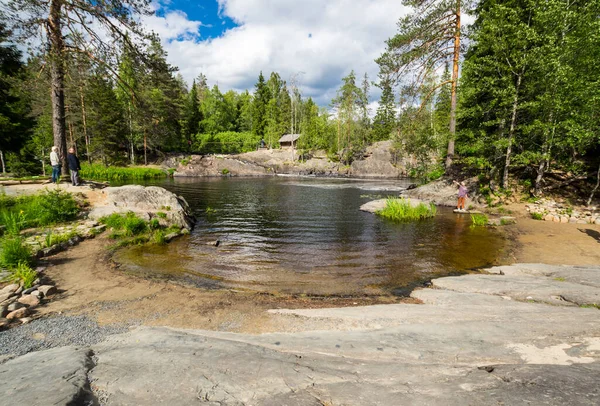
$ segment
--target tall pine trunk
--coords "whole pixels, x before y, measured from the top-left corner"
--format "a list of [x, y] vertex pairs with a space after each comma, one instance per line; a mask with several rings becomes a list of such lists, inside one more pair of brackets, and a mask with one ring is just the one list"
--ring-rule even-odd
[[459, 70], [460, 42], [461, 16], [461, 0], [457, 0], [456, 5], [456, 23], [454, 40], [453, 63], [453, 67], [451, 91], [451, 105], [450, 114], [449, 135], [447, 155], [445, 165], [447, 172], [450, 168], [453, 161], [455, 149], [456, 125], [457, 92], [457, 86]]
[[510, 127], [508, 137], [508, 143], [507, 147], [506, 152], [505, 162], [503, 175], [502, 186], [505, 190], [508, 186], [509, 168], [511, 160], [512, 148], [513, 143], [514, 139], [514, 135], [516, 128], [517, 114], [519, 98], [519, 90], [522, 78], [522, 73], [517, 78], [517, 82], [515, 86], [515, 93], [513, 102]]
[[48, 21], [48, 36], [50, 44], [50, 64], [51, 86], [51, 96], [53, 119], [53, 127], [54, 143], [57, 148], [61, 162], [63, 175], [68, 175], [67, 158], [66, 129], [64, 87], [64, 79], [65, 73], [63, 56], [64, 44], [62, 35], [61, 14], [62, 3], [61, 0], [50, 0], [50, 11]]

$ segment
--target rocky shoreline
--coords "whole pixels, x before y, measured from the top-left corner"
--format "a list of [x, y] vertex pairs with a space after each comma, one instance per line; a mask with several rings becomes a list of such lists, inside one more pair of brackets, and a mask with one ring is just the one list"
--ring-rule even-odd
[[[144, 220], [156, 219], [160, 226], [178, 229], [165, 235], [164, 239], [167, 243], [178, 237], [189, 233], [194, 225], [194, 220], [187, 202], [182, 198], [162, 188], [131, 185], [104, 189], [99, 192], [100, 197], [89, 211], [81, 214], [85, 219], [51, 228], [23, 230], [25, 244], [31, 250], [33, 257], [39, 259], [52, 256], [77, 245], [85, 239], [93, 238], [107, 230], [106, 224], [99, 224], [97, 220], [115, 213], [127, 213], [132, 212]], [[57, 293], [57, 286], [44, 275], [45, 266], [35, 268], [37, 275], [30, 288], [22, 284], [10, 283], [0, 289], [0, 330], [31, 322], [35, 317], [36, 309]], [[9, 275], [0, 269], [0, 282]]]
[[349, 177], [371, 179], [394, 179], [406, 177], [410, 166], [416, 164], [412, 158], [397, 158], [394, 152], [392, 141], [382, 141], [373, 144], [366, 149], [362, 158], [354, 161], [350, 166], [342, 163], [331, 161], [324, 151], [317, 152], [303, 160], [299, 162], [298, 151], [281, 149], [269, 150], [262, 150], [236, 155], [180, 155], [168, 158], [163, 164], [166, 170], [173, 170], [173, 177], [207, 177], [240, 176], [240, 177], [286, 175], [336, 177]]
[[278, 309], [270, 312], [299, 321], [313, 319], [330, 326], [328, 330], [310, 330], [296, 333], [252, 335], [213, 331], [144, 327], [110, 336], [96, 343], [58, 347], [13, 358], [0, 364], [0, 399], [10, 399], [13, 404], [185, 404], [197, 403], [237, 405], [410, 404], [448, 405], [477, 404], [497, 404], [594, 405], [600, 401], [600, 391], [595, 384], [600, 377], [600, 321], [597, 304], [600, 293], [600, 266], [579, 267], [518, 264], [488, 269], [486, 273], [441, 278], [432, 281], [432, 287], [414, 291], [412, 296], [424, 304], [402, 304], [344, 308], [292, 310]]

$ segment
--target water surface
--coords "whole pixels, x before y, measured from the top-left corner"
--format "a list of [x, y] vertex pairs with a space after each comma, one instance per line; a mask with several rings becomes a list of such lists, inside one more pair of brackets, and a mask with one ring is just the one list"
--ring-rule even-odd
[[[199, 220], [191, 236], [181, 238], [165, 246], [132, 247], [119, 252], [115, 258], [129, 271], [147, 276], [174, 279], [206, 287], [224, 287], [272, 292], [319, 294], [359, 295], [403, 292], [404, 288], [436, 276], [464, 272], [473, 268], [495, 264], [504, 246], [504, 238], [499, 232], [486, 228], [471, 228], [469, 216], [453, 214], [450, 208], [440, 208], [437, 218], [412, 223], [398, 224], [359, 210], [360, 205], [377, 198], [396, 195], [408, 185], [409, 181], [372, 181], [340, 179], [271, 177], [255, 178], [174, 179], [157, 184], [186, 198]], [[220, 240], [218, 248], [210, 243]]]

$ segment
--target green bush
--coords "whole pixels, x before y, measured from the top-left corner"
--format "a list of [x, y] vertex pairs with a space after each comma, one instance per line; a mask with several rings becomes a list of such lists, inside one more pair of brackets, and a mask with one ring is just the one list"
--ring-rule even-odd
[[400, 222], [405, 221], [411, 221], [434, 217], [437, 212], [436, 206], [432, 203], [428, 204], [422, 203], [413, 206], [410, 202], [403, 198], [390, 198], [392, 199], [387, 199], [385, 208], [376, 212], [376, 214], [389, 219]]
[[73, 220], [79, 212], [79, 207], [72, 195], [61, 190], [53, 190], [37, 196], [35, 203], [38, 207], [39, 211], [37, 214], [38, 224], [40, 226]]
[[472, 214], [470, 215], [472, 222], [472, 227], [480, 227], [485, 226], [487, 225], [489, 220], [488, 219], [487, 215], [483, 214]]
[[15, 283], [21, 284], [25, 290], [26, 289], [30, 288], [37, 277], [37, 272], [31, 268], [28, 264], [24, 262], [20, 262], [12, 272], [9, 279]]
[[0, 265], [7, 268], [16, 268], [20, 263], [31, 264], [33, 261], [30, 248], [26, 245], [20, 237], [11, 236], [4, 238], [0, 241]]
[[160, 223], [158, 219], [155, 218], [149, 221], [148, 225], [151, 230], [155, 230], [160, 228]]

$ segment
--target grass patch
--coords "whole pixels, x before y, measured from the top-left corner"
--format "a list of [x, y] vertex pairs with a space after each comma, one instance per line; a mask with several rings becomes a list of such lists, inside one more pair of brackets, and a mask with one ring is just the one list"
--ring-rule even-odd
[[135, 166], [129, 167], [121, 167], [111, 166], [107, 167], [101, 164], [82, 164], [80, 174], [82, 178], [94, 179], [104, 181], [130, 180], [151, 179], [162, 178], [167, 176], [167, 173], [157, 168], [139, 167]]
[[416, 205], [412, 205], [409, 201], [403, 198], [391, 198], [386, 200], [386, 207], [383, 209], [376, 212], [376, 214], [388, 219], [399, 222], [412, 221], [434, 217], [437, 213], [437, 207], [432, 203], [428, 204], [424, 203], [420, 203]]
[[563, 277], [557, 277], [553, 279], [556, 281], [564, 282], [567, 280]]
[[593, 303], [591, 304], [584, 304], [579, 307], [583, 308], [594, 308], [600, 310], [600, 304]]
[[543, 220], [543, 214], [538, 212], [533, 212], [535, 213], [531, 213], [531, 218], [537, 220]]
[[470, 215], [472, 223], [470, 227], [483, 227], [487, 225], [489, 220], [486, 214], [472, 214]]
[[44, 247], [50, 247], [54, 245], [63, 243], [68, 241], [72, 238], [76, 236], [77, 234], [76, 232], [72, 232], [64, 234], [54, 234], [51, 230], [46, 233], [46, 234], [44, 238]]
[[226, 168], [224, 168], [222, 171], [222, 175], [227, 175], [231, 172]]
[[164, 219], [166, 219], [167, 218], [167, 214], [163, 212], [156, 212], [157, 217]]
[[0, 266], [2, 266], [11, 269], [16, 267], [22, 263], [30, 265], [33, 262], [31, 250], [20, 237], [12, 236], [3, 238], [0, 242]]
[[147, 222], [139, 218], [132, 211], [125, 214], [114, 213], [109, 216], [104, 217], [100, 219], [100, 222], [113, 229], [113, 231], [110, 236], [112, 238], [122, 235], [130, 237], [136, 236], [142, 234], [148, 230], [149, 226]]
[[23, 229], [29, 227], [40, 227], [69, 221], [75, 219], [80, 210], [80, 207], [71, 194], [60, 190], [51, 190], [39, 194], [33, 195], [11, 197], [4, 195], [0, 195], [0, 225], [4, 226], [6, 233], [16, 235]]
[[171, 226], [167, 228], [161, 227], [159, 220], [155, 218], [148, 221], [138, 218], [132, 211], [125, 214], [114, 213], [109, 216], [101, 218], [100, 221], [112, 230], [109, 234], [109, 238], [118, 241], [111, 248], [119, 248], [134, 245], [140, 245], [150, 243], [161, 245], [166, 243], [166, 236], [170, 233], [181, 231], [178, 226]]
[[30, 288], [33, 284], [37, 277], [37, 272], [30, 267], [27, 263], [21, 262], [15, 267], [8, 279], [13, 282], [20, 284], [25, 289]]

